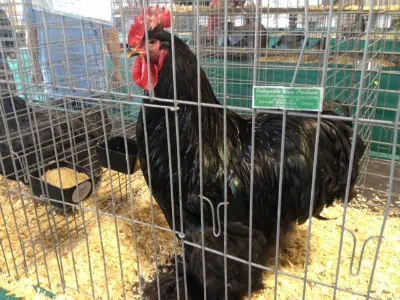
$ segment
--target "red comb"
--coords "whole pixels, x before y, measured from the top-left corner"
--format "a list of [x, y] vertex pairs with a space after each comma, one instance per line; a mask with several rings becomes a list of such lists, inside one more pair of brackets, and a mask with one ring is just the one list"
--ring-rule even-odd
[[[161, 12], [158, 4], [154, 10], [149, 7], [147, 11], [148, 29], [151, 29], [159, 25], [163, 28], [169, 28], [171, 25], [171, 19], [170, 12], [164, 7], [162, 7]], [[144, 36], [145, 27], [144, 22], [144, 10], [143, 8], [141, 16], [136, 16], [134, 20], [134, 24], [131, 26], [128, 37], [128, 45], [133, 46], [138, 45], [142, 40]]]

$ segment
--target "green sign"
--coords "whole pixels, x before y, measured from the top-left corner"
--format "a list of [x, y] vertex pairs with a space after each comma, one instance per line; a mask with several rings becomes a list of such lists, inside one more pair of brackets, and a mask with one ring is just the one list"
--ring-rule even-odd
[[313, 111], [322, 111], [322, 106], [324, 91], [322, 87], [293, 87], [271, 86], [253, 86], [253, 108], [277, 109], [290, 110]]

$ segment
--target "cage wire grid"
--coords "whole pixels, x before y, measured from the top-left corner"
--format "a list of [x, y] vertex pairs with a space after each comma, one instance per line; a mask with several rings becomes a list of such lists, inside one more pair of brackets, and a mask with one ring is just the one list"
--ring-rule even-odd
[[[64, 34], [71, 28], [84, 31], [87, 21], [62, 18], [57, 22], [44, 22], [27, 26], [25, 4], [20, 1], [1, 1], [0, 5], [10, 19], [10, 25], [2, 25], [2, 29], [11, 29], [14, 45], [11, 49], [1, 45], [1, 56], [7, 60], [1, 78], [1, 122], [4, 127], [0, 139], [6, 145], [19, 144], [19, 149], [1, 158], [1, 168], [4, 175], [7, 161], [15, 170], [3, 178], [1, 188], [3, 199], [0, 206], [3, 229], [0, 241], [3, 260], [2, 272], [15, 277], [31, 277], [34, 283], [67, 293], [72, 291], [94, 298], [139, 298], [144, 277], [159, 276], [159, 267], [166, 262], [165, 251], [174, 264], [187, 246], [203, 250], [203, 269], [207, 252], [224, 257], [225, 264], [230, 259], [272, 274], [272, 296], [279, 298], [283, 288], [277, 286], [281, 277], [303, 282], [299, 297], [307, 298], [312, 284], [328, 289], [330, 298], [352, 295], [369, 299], [386, 298], [373, 292], [374, 276], [385, 229], [389, 221], [399, 217], [400, 189], [399, 158], [400, 82], [398, 42], [400, 32], [390, 27], [400, 18], [395, 1], [373, 1], [373, 5], [351, 1], [334, 2], [288, 1], [284, 4], [271, 1], [256, 1], [249, 5], [238, 5], [229, 1], [211, 9], [208, 2], [126, 2], [112, 1], [114, 20], [122, 46], [120, 51], [123, 86], [112, 87], [111, 58], [106, 49], [105, 32], [101, 25], [96, 25], [98, 37], [88, 38], [83, 34], [67, 41]], [[172, 229], [162, 219], [162, 214], [140, 174], [128, 175], [110, 170], [110, 153], [107, 141], [110, 137], [122, 137], [125, 145], [136, 136], [137, 112], [156, 105], [142, 103], [141, 99], [147, 98], [133, 83], [130, 77], [132, 61], [127, 59], [126, 38], [134, 16], [140, 14], [141, 8], [156, 5], [171, 5], [173, 22], [170, 31], [184, 40], [191, 48], [205, 72], [221, 105], [190, 102], [192, 99], [161, 99], [150, 97], [161, 102], [156, 106], [167, 115], [177, 113], [177, 108], [188, 105], [234, 111], [254, 119], [256, 111], [251, 109], [252, 85], [301, 86], [321, 86], [325, 88], [325, 99], [339, 101], [351, 110], [350, 118], [292, 111], [286, 112], [257, 109], [257, 113], [282, 114], [284, 119], [291, 116], [333, 120], [351, 120], [367, 147], [357, 184], [359, 197], [351, 203], [345, 202], [339, 221], [340, 241], [335, 246], [339, 251], [332, 266], [335, 276], [333, 282], [317, 280], [309, 276], [310, 258], [313, 248], [311, 241], [315, 222], [309, 219], [305, 234], [304, 271], [297, 275], [279, 267], [280, 243], [276, 243], [272, 256], [275, 264], [267, 266], [229, 255], [226, 245], [223, 252], [205, 247], [203, 238], [199, 244], [185, 240], [184, 233]], [[68, 162], [77, 175], [79, 167], [87, 170], [93, 191], [89, 198], [79, 203], [70, 203], [50, 198], [48, 183], [41, 181], [42, 196], [33, 195], [32, 172], [46, 177], [45, 167], [53, 162], [60, 168], [60, 162]], [[358, 253], [352, 252], [350, 270], [344, 270], [342, 256], [346, 233], [353, 237], [353, 242], [369, 248], [374, 240], [376, 249], [370, 259], [368, 281], [356, 288], [347, 286], [339, 279], [342, 272], [353, 272], [353, 262]], [[346, 227], [347, 210], [365, 205], [380, 216], [373, 235], [367, 235], [365, 240], [357, 240], [357, 233]], [[35, 46], [28, 38], [31, 30], [55, 28], [61, 33], [61, 39], [52, 39], [45, 34]], [[100, 167], [96, 145], [105, 141], [108, 168]], [[32, 81], [31, 74], [34, 66], [51, 74], [39, 84]], [[45, 51], [46, 63], [32, 61], [33, 52]], [[79, 46], [85, 53], [83, 62], [69, 50]], [[53, 47], [60, 50], [60, 56], [54, 61], [47, 51]], [[18, 108], [14, 94], [25, 100], [29, 108]], [[100, 56], [87, 49], [91, 43], [98, 43]], [[84, 77], [73, 77], [71, 68], [80, 68]], [[139, 237], [145, 227], [151, 242]], [[8, 112], [4, 102], [11, 98], [12, 111]], [[223, 220], [227, 221], [227, 209], [221, 208]], [[255, 163], [252, 150], [251, 182]], [[103, 70], [92, 69], [93, 64], [103, 65]], [[137, 279], [130, 278], [131, 263]], [[362, 256], [358, 260], [358, 277], [363, 260]], [[171, 156], [170, 138], [165, 150]], [[89, 88], [79, 85], [89, 78]], [[24, 141], [30, 138], [33, 144], [26, 147]], [[225, 177], [225, 204], [227, 200], [227, 182]], [[206, 137], [200, 136], [200, 150]], [[15, 58], [10, 58], [7, 52], [15, 52]], [[76, 174], [72, 180], [78, 186], [78, 178]], [[227, 168], [225, 148], [224, 173]], [[113, 230], [105, 230], [104, 219], [107, 225]], [[106, 252], [111, 246], [113, 257]], [[127, 238], [134, 241], [126, 247]], [[130, 248], [129, 257], [123, 250]], [[167, 132], [179, 131], [179, 126]], [[316, 179], [314, 165], [313, 188]], [[94, 230], [97, 240], [90, 236]], [[148, 246], [146, 250], [139, 248], [144, 244]], [[226, 130], [223, 135], [226, 149]], [[16, 129], [7, 128], [15, 123]], [[174, 193], [176, 198], [182, 187]], [[102, 262], [95, 266], [96, 258]], [[57, 209], [52, 203], [61, 204]], [[108, 242], [111, 234], [113, 245]], [[226, 234], [226, 226], [220, 230]], [[249, 283], [253, 277], [249, 271]], [[249, 289], [248, 297], [254, 296]], [[254, 145], [254, 124], [252, 138]]]

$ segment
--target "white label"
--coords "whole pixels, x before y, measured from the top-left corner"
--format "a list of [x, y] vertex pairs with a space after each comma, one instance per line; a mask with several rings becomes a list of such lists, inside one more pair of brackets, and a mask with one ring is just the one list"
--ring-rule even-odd
[[87, 181], [80, 184], [79, 184], [75, 191], [74, 191], [72, 196], [72, 200], [74, 203], [78, 203], [85, 199], [89, 194], [91, 190], [91, 183], [88, 181]]
[[91, 0], [32, 0], [32, 3], [35, 8], [51, 13], [70, 16], [79, 16], [79, 17], [103, 21], [110, 23], [112, 22], [112, 9], [110, 0], [99, 0], [95, 1]]

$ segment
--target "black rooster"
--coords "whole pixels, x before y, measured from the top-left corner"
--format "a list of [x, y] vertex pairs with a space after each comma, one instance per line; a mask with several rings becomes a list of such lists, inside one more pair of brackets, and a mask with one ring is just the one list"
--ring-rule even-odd
[[[301, 48], [302, 46], [302, 42], [304, 41], [305, 37], [303, 34], [298, 34], [296, 35], [285, 35], [281, 36], [277, 42], [270, 48], [277, 48], [283, 46], [284, 46], [290, 49]], [[307, 45], [308, 47], [308, 42]]]
[[[111, 125], [105, 112], [104, 114], [107, 133], [103, 132], [101, 113], [93, 108], [84, 108], [85, 114], [86, 128], [85, 126], [82, 111], [68, 113], [58, 110], [31, 106], [18, 96], [3, 92], [0, 99], [0, 153], [4, 169], [0, 166], [0, 173], [10, 179], [23, 179], [22, 167], [19, 160], [15, 158], [16, 169], [15, 171], [11, 156], [11, 151], [16, 152], [27, 165], [28, 170], [36, 169], [40, 166], [56, 159], [55, 150], [59, 159], [64, 159], [72, 163], [72, 155], [75, 154], [75, 162], [82, 167], [89, 168], [89, 156], [96, 155], [96, 144], [111, 131]], [[95, 184], [101, 180], [102, 169], [98, 161], [95, 156], [92, 162]], [[89, 138], [89, 150], [86, 141], [86, 130]], [[70, 134], [68, 127], [70, 123]]]
[[[253, 49], [255, 46], [255, 23], [248, 23], [241, 26], [236, 26], [229, 22], [228, 25], [228, 29], [227, 46], [237, 48], [248, 48]], [[228, 50], [227, 59], [230, 60], [238, 60], [242, 61], [249, 60], [253, 59], [254, 55], [253, 52], [249, 53], [248, 49], [244, 51], [233, 49]], [[259, 51], [265, 50], [268, 46], [269, 41], [269, 37], [265, 28], [261, 23], [260, 28], [258, 46]], [[223, 47], [223, 40], [220, 46]], [[222, 55], [219, 56], [222, 57]]]
[[[237, 47], [244, 47], [242, 48], [251, 47], [255, 48], [255, 39], [254, 35], [255, 29], [255, 23], [248, 23], [241, 26], [236, 26], [236, 28], [232, 22], [228, 22], [228, 46]], [[260, 23], [260, 30], [259, 34], [260, 38], [259, 44], [258, 44], [261, 49], [265, 49], [268, 45], [268, 37], [266, 33], [266, 28]]]
[[[227, 134], [227, 200], [229, 204], [227, 210], [227, 229], [228, 253], [246, 261], [248, 257], [249, 242], [252, 243], [252, 262], [260, 264], [266, 264], [266, 248], [272, 245], [277, 225], [278, 193], [282, 120], [282, 115], [260, 113], [256, 115], [254, 160], [253, 217], [253, 234], [249, 237], [251, 135], [251, 120], [228, 110], [226, 118]], [[152, 191], [170, 226], [185, 234], [184, 239], [193, 243], [201, 244], [201, 218], [199, 142], [199, 117], [197, 105], [180, 105], [178, 112], [180, 149], [177, 149], [177, 137], [175, 133], [175, 112], [169, 112], [166, 119], [165, 109], [153, 106], [159, 104], [165, 106], [165, 102], [144, 100], [145, 103], [154, 105], [145, 109], [147, 136], [144, 131], [144, 115], [142, 110], [138, 116], [137, 137], [140, 164], [146, 180], [149, 185], [148, 171], [151, 175]], [[286, 125], [281, 224], [283, 231], [294, 223], [305, 223], [309, 216], [314, 148], [317, 122], [315, 118], [288, 116]], [[352, 130], [352, 123], [322, 119], [321, 126], [313, 215], [318, 216], [325, 207], [333, 204], [335, 199], [344, 200], [350, 154]], [[211, 200], [215, 211], [218, 204], [224, 202], [224, 151], [223, 137], [224, 123], [223, 110], [204, 106], [201, 115], [203, 163], [203, 195]], [[179, 270], [180, 292], [183, 298], [183, 282], [182, 263], [186, 264], [188, 292], [189, 299], [203, 299], [203, 286], [207, 287], [207, 299], [225, 299], [224, 270], [223, 256], [206, 251], [206, 282], [203, 282], [202, 249], [186, 245], [185, 250], [185, 261], [180, 263]], [[168, 26], [167, 22], [158, 25], [154, 19], [148, 32], [150, 56], [151, 81], [156, 98], [173, 99], [171, 36], [164, 28]], [[177, 98], [197, 103], [197, 59], [186, 44], [175, 36]], [[137, 55], [132, 71], [134, 82], [148, 91], [147, 65], [144, 40], [139, 18], [130, 30], [129, 43], [133, 49], [131, 55]], [[229, 299], [239, 299], [248, 291], [248, 265], [228, 259], [227, 268]], [[223, 252], [223, 233], [218, 237], [214, 237], [212, 215], [208, 204], [204, 200], [204, 239], [206, 247]], [[160, 272], [161, 299], [176, 299], [177, 287], [173, 268]], [[219, 104], [205, 73], [201, 69], [201, 102], [209, 104]], [[358, 137], [356, 141], [355, 161], [351, 176], [351, 189], [354, 185], [359, 171], [359, 161], [365, 150], [364, 142]], [[169, 160], [167, 149], [167, 121], [170, 126], [173, 196], [171, 200]], [[262, 288], [261, 271], [252, 267], [252, 290]], [[157, 299], [156, 280], [145, 288], [144, 296], [151, 299]], [[182, 180], [181, 184], [183, 215], [180, 215], [179, 202], [178, 168], [181, 169]], [[334, 106], [325, 105], [324, 114], [336, 115]], [[146, 154], [145, 143], [148, 139], [149, 158]], [[177, 164], [177, 151], [180, 156], [180, 165]], [[184, 220], [180, 229], [180, 218]], [[149, 159], [150, 170], [146, 167]], [[174, 209], [175, 219], [171, 218]]]

